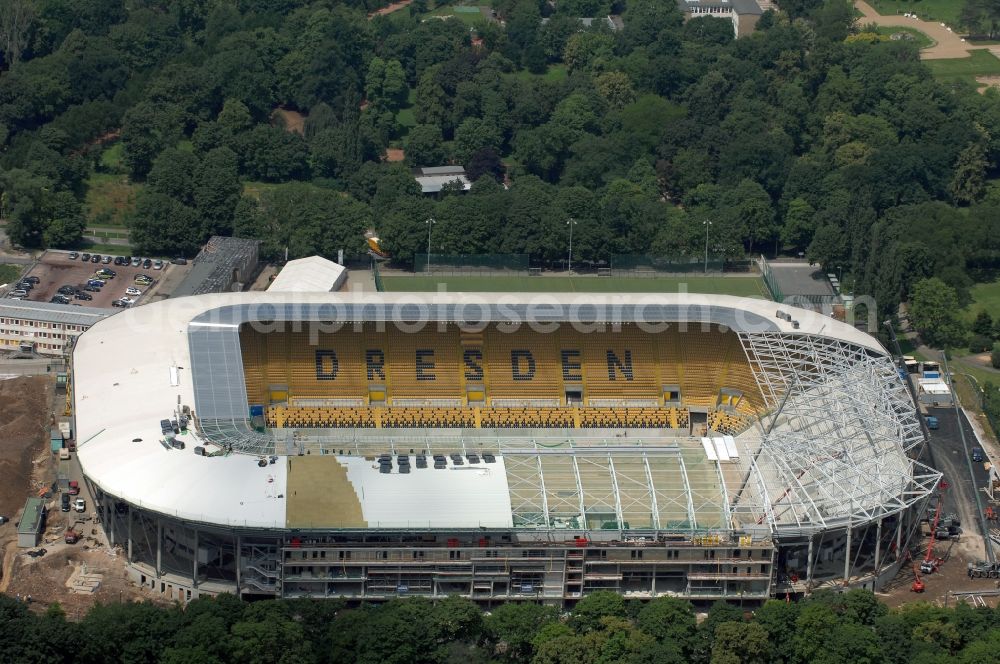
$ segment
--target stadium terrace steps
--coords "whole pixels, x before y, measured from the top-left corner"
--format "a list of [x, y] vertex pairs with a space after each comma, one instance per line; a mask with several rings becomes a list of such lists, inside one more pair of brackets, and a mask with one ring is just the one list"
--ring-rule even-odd
[[[510, 408], [476, 407], [447, 408], [435, 407], [332, 407], [275, 405], [266, 409], [266, 425], [272, 428], [557, 428], [584, 428], [605, 429], [630, 428], [687, 429], [691, 418], [687, 410], [676, 408], [603, 408], [581, 407], [545, 408], [515, 407]], [[727, 418], [738, 419], [725, 414]]]
[[[617, 426], [614, 421], [623, 417], [642, 423], [651, 418], [661, 420], [647, 426], [687, 426], [686, 415], [662, 421], [662, 413], [641, 414], [642, 409], [678, 404], [683, 408], [709, 413], [721, 405], [751, 416], [765, 404], [737, 334], [720, 328], [648, 331], [634, 324], [607, 327], [605, 331], [585, 332], [566, 325], [548, 334], [522, 326], [514, 331], [503, 325], [493, 325], [480, 332], [467, 332], [450, 323], [441, 330], [436, 323], [415, 332], [357, 323], [335, 332], [305, 330], [260, 332], [245, 326], [240, 333], [248, 402], [253, 405], [352, 400], [376, 406], [438, 407], [444, 410], [435, 417], [454, 426], [467, 426], [460, 409], [470, 404], [499, 407], [507, 410], [480, 414], [538, 427], [538, 422], [559, 421], [558, 426]], [[285, 414], [300, 421], [330, 419], [337, 426], [354, 426], [358, 416], [344, 412], [294, 411]], [[586, 414], [598, 423], [545, 409], [575, 404], [598, 409]], [[434, 419], [428, 413], [396, 413], [402, 421]], [[664, 404], [664, 390], [680, 393]], [[524, 414], [509, 409], [526, 408]], [[621, 408], [637, 411], [622, 414]]]

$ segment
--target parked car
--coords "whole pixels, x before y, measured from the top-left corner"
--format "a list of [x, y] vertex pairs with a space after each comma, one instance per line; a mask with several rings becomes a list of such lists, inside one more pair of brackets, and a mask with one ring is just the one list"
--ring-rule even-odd
[[939, 429], [939, 422], [937, 417], [933, 416], [926, 416], [925, 420], [927, 424], [928, 429], [935, 430]]
[[80, 493], [79, 482], [74, 480], [68, 483], [69, 489], [68, 493], [72, 496], [78, 495]]
[[182, 257], [178, 257], [174, 259], [171, 262], [176, 265], [185, 265], [187, 264], [187, 260]]
[[83, 262], [89, 262], [91, 257], [92, 256], [88, 253], [83, 253], [79, 259]]
[[87, 281], [87, 286], [89, 286], [93, 289], [97, 289], [98, 290], [103, 287], [105, 281], [98, 279], [91, 279]]
[[139, 276], [134, 279], [135, 284], [142, 286], [148, 286], [152, 284], [153, 280], [147, 277]]
[[85, 291], [90, 293], [101, 292], [101, 291], [100, 287], [97, 287], [89, 285], [85, 285], [82, 289], [82, 291]]
[[145, 269], [150, 269], [152, 266], [152, 260], [148, 258], [146, 258], [142, 263], [142, 267]]
[[16, 289], [9, 292], [8, 295], [10, 297], [23, 298], [28, 295], [27, 291], [20, 289]]
[[162, 270], [164, 266], [163, 260], [158, 259], [154, 261], [153, 262], [153, 269], [156, 270]]
[[79, 257], [79, 253], [74, 251], [75, 252], [69, 252], [68, 257], [69, 260], [75, 260]]
[[109, 255], [107, 255], [103, 257], [102, 262], [102, 263], [106, 265], [111, 263], [113, 258]]
[[22, 281], [29, 282], [36, 285], [40, 283], [40, 278], [36, 276], [27, 276], [29, 277], [25, 277]]
[[99, 254], [93, 254], [90, 259], [92, 263], [99, 263], [101, 260], [101, 255]]
[[57, 294], [50, 299], [50, 303], [66, 304], [70, 304], [70, 299], [64, 295], [59, 295]]
[[131, 305], [135, 303], [135, 300], [129, 297], [121, 297], [118, 301], [123, 303], [125, 306]]
[[86, 511], [86, 500], [82, 498], [77, 498], [74, 503], [74, 510], [81, 513]]
[[66, 512], [70, 512], [71, 496], [67, 493], [63, 493], [61, 497], [61, 511]]
[[123, 302], [120, 300], [116, 300], [111, 303], [111, 307], [122, 308], [126, 307], [129, 305], [127, 303]]
[[984, 461], [984, 454], [982, 449], [978, 447], [974, 447], [972, 450], [972, 460], [975, 462], [980, 462]]
[[126, 295], [131, 296], [139, 296], [143, 293], [139, 289], [132, 287], [127, 287], [125, 293]]
[[141, 263], [141, 258], [137, 257], [133, 257], [131, 261], [131, 265], [134, 267], [139, 267]]
[[76, 287], [71, 285], [62, 285], [57, 291], [57, 293], [66, 295], [70, 295], [76, 292]]
[[78, 292], [74, 295], [76, 299], [85, 301], [89, 301], [93, 300], [93, 296], [88, 293], [84, 292]]

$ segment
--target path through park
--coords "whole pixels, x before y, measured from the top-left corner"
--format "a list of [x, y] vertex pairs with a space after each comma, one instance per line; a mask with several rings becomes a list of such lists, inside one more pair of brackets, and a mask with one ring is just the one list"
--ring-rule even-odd
[[862, 0], [858, 0], [855, 4], [856, 8], [863, 14], [863, 18], [859, 19], [860, 24], [874, 23], [880, 26], [891, 27], [909, 27], [924, 33], [937, 43], [934, 46], [921, 50], [921, 58], [925, 60], [934, 59], [949, 59], [970, 57], [969, 50], [988, 49], [1000, 55], [1000, 47], [978, 46], [966, 42], [961, 35], [949, 30], [944, 24], [926, 21], [901, 15], [889, 15], [885, 16], [878, 14], [874, 8]]

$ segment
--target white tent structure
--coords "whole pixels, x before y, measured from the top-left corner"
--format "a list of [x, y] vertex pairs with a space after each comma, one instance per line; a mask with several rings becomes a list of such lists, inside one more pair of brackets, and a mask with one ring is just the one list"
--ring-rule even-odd
[[339, 290], [347, 276], [347, 269], [341, 265], [319, 256], [312, 256], [304, 258], [292, 260], [287, 263], [268, 288], [268, 292], [331, 292]]

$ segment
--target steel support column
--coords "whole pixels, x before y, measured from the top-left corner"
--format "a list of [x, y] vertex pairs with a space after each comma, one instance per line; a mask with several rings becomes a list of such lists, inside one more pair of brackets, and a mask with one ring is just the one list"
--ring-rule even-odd
[[811, 588], [812, 584], [813, 568], [814, 540], [816, 538], [810, 534], [809, 539], [807, 553], [807, 564], [806, 583], [807, 593]]
[[882, 527], [882, 519], [878, 519], [876, 526], [876, 541], [874, 559], [874, 573], [876, 578], [876, 582], [873, 586], [873, 592], [875, 589], [875, 585], [877, 585], [877, 581], [880, 568], [881, 547]]
[[906, 512], [901, 512], [898, 519], [896, 533], [896, 559], [899, 560], [902, 556], [901, 547], [902, 549], [902, 536], [904, 524], [906, 520]]
[[[235, 570], [236, 582], [237, 598], [242, 596], [241, 580], [242, 556], [241, 537], [237, 534], [235, 537], [235, 561], [236, 565]], [[279, 556], [282, 555], [279, 547]]]
[[132, 526], [132, 511], [130, 508], [127, 515], [127, 561], [131, 564], [133, 560], [133, 549]]
[[846, 587], [850, 578], [852, 537], [852, 528], [849, 524], [846, 531], [845, 560], [844, 564], [843, 583]]
[[192, 561], [193, 568], [192, 585], [193, 588], [197, 588], [198, 584], [198, 579], [199, 567], [198, 560], [199, 538], [199, 532], [198, 528], [194, 528], [194, 541]]
[[162, 522], [160, 518], [157, 518], [156, 554], [156, 574], [158, 579], [162, 574]]

